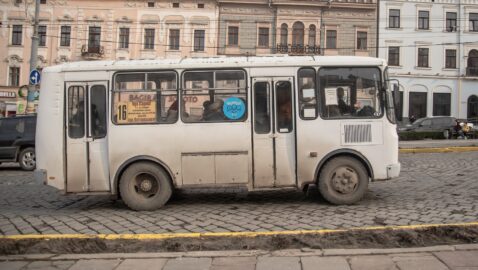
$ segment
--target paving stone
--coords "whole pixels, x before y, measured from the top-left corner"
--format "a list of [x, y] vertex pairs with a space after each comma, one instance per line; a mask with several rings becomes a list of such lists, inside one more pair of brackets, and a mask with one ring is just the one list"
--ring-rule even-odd
[[11, 270], [18, 270], [22, 268], [28, 264], [30, 262], [24, 261], [13, 261], [11, 262], [0, 262], [0, 269]]
[[214, 258], [211, 265], [210, 270], [255, 270], [257, 258], [255, 257], [220, 257], [218, 258]]
[[80, 260], [75, 263], [69, 270], [95, 270], [99, 269], [106, 270], [115, 269], [121, 261], [117, 259], [115, 260], [108, 260], [95, 259], [91, 260]]
[[448, 270], [448, 267], [441, 262], [436, 257], [428, 255], [423, 255], [419, 256], [397, 257], [392, 257], [392, 259], [396, 264], [400, 270], [414, 270], [418, 269], [423, 270]]
[[212, 260], [211, 258], [179, 258], [175, 259], [169, 259], [163, 269], [164, 270], [207, 270], [210, 268]]
[[302, 268], [304, 270], [322, 270], [320, 269], [327, 270], [350, 270], [350, 267], [346, 259], [346, 257], [322, 257], [314, 256], [312, 257], [303, 257], [301, 258]]
[[301, 270], [300, 259], [299, 257], [258, 257], [257, 261], [256, 270], [267, 270], [271, 269], [278, 270]]
[[349, 262], [352, 270], [400, 270], [396, 266], [394, 262], [391, 257], [382, 255], [378, 255], [374, 256], [360, 256], [352, 257]]
[[122, 262], [121, 263], [115, 270], [142, 270], [161, 269], [166, 264], [167, 260], [168, 259], [127, 259]]
[[452, 252], [448, 251], [442, 252], [437, 252], [433, 254], [448, 266], [449, 268], [463, 267], [478, 267], [478, 250], [475, 250], [471, 251], [458, 251]]

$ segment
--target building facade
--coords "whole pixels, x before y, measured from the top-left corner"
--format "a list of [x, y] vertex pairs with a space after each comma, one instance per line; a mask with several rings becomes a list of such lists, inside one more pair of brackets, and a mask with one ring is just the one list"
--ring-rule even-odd
[[379, 57], [388, 59], [389, 69], [391, 77], [399, 80], [402, 104], [401, 113], [406, 123], [411, 116], [418, 118], [428, 116], [448, 115], [460, 118], [478, 118], [478, 0], [440, 0], [394, 1], [380, 1]]
[[218, 54], [225, 55], [253, 55], [283, 53], [294, 55], [350, 55], [377, 56], [376, 44], [377, 32], [376, 16], [377, 4], [375, 0], [310, 1], [298, 0], [250, 0], [244, 5], [244, 1], [230, 0], [218, 0], [219, 10], [219, 27]]
[[[89, 0], [41, 0], [38, 57], [35, 64], [39, 70], [47, 66], [71, 61], [94, 60], [110, 60], [195, 57], [222, 55], [265, 55], [269, 54], [316, 55], [358, 55], [377, 56], [377, 24], [377, 0], [339, 0], [321, 1], [293, 0], [251, 0], [245, 1], [223, 0], [105, 0], [100, 2]], [[33, 33], [34, 0], [0, 0], [0, 71], [0, 115], [24, 113], [26, 89], [30, 64], [31, 37]]]

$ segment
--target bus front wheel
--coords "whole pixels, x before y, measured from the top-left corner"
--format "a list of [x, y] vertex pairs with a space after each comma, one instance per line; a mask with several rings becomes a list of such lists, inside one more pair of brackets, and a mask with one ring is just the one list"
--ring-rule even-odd
[[168, 175], [161, 167], [149, 162], [139, 162], [128, 167], [121, 177], [119, 189], [122, 199], [129, 208], [138, 211], [148, 211], [155, 210], [163, 206], [170, 199], [172, 192], [172, 186]]
[[352, 204], [360, 200], [365, 194], [367, 192], [369, 179], [367, 171], [361, 162], [354, 158], [350, 157], [337, 157], [327, 162], [321, 171], [318, 181], [318, 188], [321, 195], [329, 202], [337, 205]]

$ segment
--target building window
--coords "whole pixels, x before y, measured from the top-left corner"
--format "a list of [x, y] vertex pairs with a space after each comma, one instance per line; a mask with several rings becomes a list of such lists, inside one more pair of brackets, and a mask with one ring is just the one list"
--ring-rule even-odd
[[454, 49], [449, 49], [445, 50], [446, 59], [445, 62], [445, 68], [449, 68], [454, 69], [456, 68], [456, 50]]
[[468, 54], [467, 66], [466, 75], [469, 76], [478, 76], [478, 50], [472, 49]]
[[389, 47], [388, 50], [388, 65], [391, 66], [399, 66], [400, 64], [400, 47], [396, 46], [392, 47]]
[[203, 8], [205, 7], [204, 3], [198, 3], [198, 8], [204, 9]]
[[151, 1], [150, 1], [147, 3], [148, 7], [152, 7], [150, 8], [155, 7], [155, 2]]
[[89, 33], [88, 48], [88, 52], [91, 53], [99, 53], [100, 51], [100, 45], [101, 31], [101, 27], [89, 27]]
[[70, 46], [71, 34], [71, 26], [61, 26], [60, 42], [60, 46], [68, 47]]
[[178, 29], [170, 29], [169, 40], [169, 49], [172, 50], [179, 50], [180, 44], [180, 30]]
[[470, 31], [477, 32], [478, 30], [478, 13], [470, 13], [469, 16], [470, 27]]
[[144, 44], [144, 49], [154, 49], [155, 29], [145, 29]]
[[237, 46], [238, 44], [238, 32], [239, 28], [236, 26], [229, 26], [228, 29], [228, 45], [232, 45]]
[[415, 119], [426, 117], [427, 107], [427, 93], [425, 92], [410, 92], [409, 95], [409, 117], [415, 117]]
[[120, 28], [119, 37], [119, 48], [125, 49], [129, 48], [129, 39], [130, 29], [128, 28]]
[[367, 32], [358, 31], [357, 34], [357, 49], [360, 50], [366, 50], [367, 48]]
[[427, 48], [418, 48], [418, 67], [429, 67], [428, 62], [429, 64], [428, 56], [429, 58], [429, 49]]
[[433, 93], [433, 115], [436, 116], [450, 116], [451, 98], [451, 94], [449, 93]]
[[429, 29], [429, 11], [419, 11], [418, 25], [418, 29], [427, 30]]
[[398, 9], [390, 9], [389, 12], [389, 28], [400, 28], [400, 10]]
[[22, 25], [13, 25], [12, 34], [12, 45], [22, 45]]
[[18, 67], [10, 67], [9, 78], [9, 86], [19, 86], [20, 82], [20, 68]]
[[46, 42], [47, 26], [43, 25], [42, 25], [38, 26], [39, 46], [46, 46]]
[[180, 6], [179, 2], [174, 2], [173, 4], [173, 8], [179, 8]]
[[467, 118], [477, 118], [478, 116], [478, 97], [475, 95], [470, 95], [467, 102], [468, 107]]
[[446, 12], [446, 31], [449, 32], [455, 32], [457, 28], [457, 13], [455, 12]]
[[281, 26], [280, 38], [280, 42], [282, 46], [287, 46], [288, 42], [288, 25], [284, 23]]
[[312, 25], [309, 26], [309, 36], [308, 45], [311, 47], [315, 47], [316, 43], [316, 26], [312, 24]]
[[263, 47], [268, 47], [269, 45], [269, 28], [261, 28], [263, 27], [259, 28], [258, 46]]
[[47, 4], [47, 0], [40, 0], [40, 4]]
[[337, 31], [335, 30], [327, 30], [326, 33], [326, 48], [331, 49], [336, 49], [337, 47]]
[[293, 41], [292, 39], [292, 44], [295, 46], [300, 46], [304, 45], [304, 24], [301, 22], [295, 22], [293, 25], [292, 35]]
[[205, 30], [195, 30], [194, 33], [194, 51], [204, 51], [205, 47]]

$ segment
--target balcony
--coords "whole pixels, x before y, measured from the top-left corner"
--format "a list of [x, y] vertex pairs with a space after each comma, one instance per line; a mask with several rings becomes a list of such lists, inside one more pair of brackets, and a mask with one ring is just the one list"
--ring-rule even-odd
[[287, 44], [289, 45], [281, 44], [277, 44], [276, 47], [276, 53], [280, 53], [292, 55], [320, 55], [321, 51], [320, 46], [313, 46], [305, 45], [307, 46], [301, 45], [295, 45]]
[[98, 60], [103, 58], [104, 56], [104, 47], [102, 46], [89, 46], [85, 44], [86, 45], [82, 45], [81, 53], [83, 58], [87, 59], [88, 60]]
[[478, 67], [467, 67], [466, 70], [466, 76], [478, 76]]

